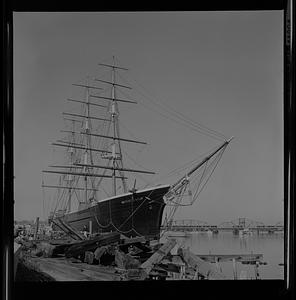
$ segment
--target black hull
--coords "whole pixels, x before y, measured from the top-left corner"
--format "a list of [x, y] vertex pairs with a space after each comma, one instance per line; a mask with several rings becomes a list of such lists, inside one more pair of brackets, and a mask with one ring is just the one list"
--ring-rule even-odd
[[162, 186], [140, 191], [133, 194], [131, 193], [121, 195], [104, 200], [91, 207], [72, 213], [66, 214], [61, 218], [78, 231], [90, 230], [90, 225], [92, 228], [92, 233], [100, 233], [117, 231], [128, 237], [143, 236], [149, 239], [159, 238], [163, 212], [165, 204], [163, 198], [164, 194], [166, 194], [170, 186]]

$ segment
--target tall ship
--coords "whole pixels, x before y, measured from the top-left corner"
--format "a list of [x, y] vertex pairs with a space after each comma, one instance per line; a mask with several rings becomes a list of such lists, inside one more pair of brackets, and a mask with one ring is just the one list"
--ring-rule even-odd
[[[128, 154], [124, 149], [126, 144], [146, 145], [146, 142], [121, 135], [121, 127], [119, 105], [134, 105], [138, 103], [123, 90], [129, 91], [132, 87], [122, 83], [122, 73], [129, 71], [121, 65], [113, 58], [111, 63], [100, 63], [99, 67], [105, 69], [108, 73], [109, 78], [93, 78], [87, 77], [83, 83], [74, 83], [75, 88], [80, 90], [80, 98], [72, 98], [66, 99], [81, 109], [74, 112], [68, 111], [62, 113], [67, 126], [65, 130], [61, 130], [63, 137], [52, 143], [53, 146], [63, 150], [65, 163], [50, 165], [48, 169], [42, 172], [47, 176], [55, 176], [56, 184], [50, 184], [42, 182], [43, 189], [55, 190], [54, 204], [49, 216], [49, 221], [54, 229], [71, 228], [78, 232], [85, 231], [92, 233], [103, 233], [116, 231], [127, 237], [143, 236], [147, 239], [159, 239], [162, 228], [169, 228], [176, 212], [179, 207], [193, 204], [215, 169], [223, 153], [231, 139], [220, 138], [221, 142], [201, 159], [182, 166], [183, 174], [176, 180], [170, 184], [158, 182], [152, 185], [137, 187], [137, 177], [130, 182], [129, 175], [138, 176], [154, 176], [155, 172], [144, 169], [136, 169], [128, 167], [125, 161]], [[205, 131], [215, 134], [209, 129], [204, 127]]]

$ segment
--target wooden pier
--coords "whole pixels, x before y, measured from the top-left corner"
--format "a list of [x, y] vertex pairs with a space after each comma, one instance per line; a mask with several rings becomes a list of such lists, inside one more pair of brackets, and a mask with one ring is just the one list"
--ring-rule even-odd
[[65, 259], [64, 257], [54, 258], [27, 257], [23, 262], [23, 263], [27, 269], [36, 271], [50, 278], [54, 281], [120, 281], [120, 274], [116, 273], [115, 269], [110, 267], [98, 266], [90, 265], [77, 260]]
[[245, 264], [254, 262], [258, 262], [257, 261], [262, 263], [263, 259], [263, 254], [196, 254], [199, 258], [211, 263], [222, 262], [226, 262], [231, 261], [234, 259], [238, 262]]
[[[21, 253], [20, 262], [25, 269], [34, 274], [39, 274], [43, 281], [113, 281], [146, 280], [196, 280], [200, 279], [215, 280], [231, 279], [224, 276], [218, 262], [232, 261], [234, 270], [234, 279], [237, 279], [236, 270], [236, 263], [254, 264], [256, 268], [256, 278], [259, 278], [258, 267], [263, 263], [263, 254], [195, 254], [188, 249], [178, 248], [177, 255], [170, 252], [178, 242], [173, 238], [169, 238], [163, 243], [148, 240], [144, 237], [129, 238], [117, 232], [113, 232], [84, 236], [64, 222], [60, 222], [60, 226], [66, 235], [63, 239], [45, 239], [41, 240], [37, 228], [35, 234], [35, 240], [18, 239], [18, 241], [22, 246], [16, 243], [15, 253]], [[19, 278], [15, 280], [26, 281], [26, 278]]]
[[[142, 280], [197, 280], [201, 279], [212, 280], [217, 280], [234, 279], [232, 278], [226, 278], [219, 267], [218, 262], [233, 261], [234, 271], [234, 276], [237, 261], [243, 264], [251, 264], [255, 265], [257, 273], [259, 264], [263, 264], [263, 254], [194, 254], [188, 249], [179, 248], [176, 255], [171, 254], [171, 250], [176, 246], [176, 239], [167, 239], [166, 243], [152, 245], [143, 238], [124, 238], [116, 233], [109, 233], [102, 236], [98, 236], [88, 240], [78, 240], [52, 241], [48, 242], [42, 241], [32, 241], [25, 243], [22, 247], [22, 254], [19, 264], [28, 271], [36, 274], [40, 274], [42, 281], [46, 280], [51, 281], [119, 281]], [[17, 281], [26, 281], [26, 278], [16, 278]]]

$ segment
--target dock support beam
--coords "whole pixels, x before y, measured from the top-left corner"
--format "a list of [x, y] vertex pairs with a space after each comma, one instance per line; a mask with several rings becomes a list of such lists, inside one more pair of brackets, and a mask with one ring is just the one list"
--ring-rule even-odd
[[220, 270], [221, 274], [222, 272], [222, 271], [221, 267], [219, 263], [219, 260], [216, 256], [215, 259], [215, 263], [218, 270]]
[[36, 240], [38, 235], [39, 225], [39, 217], [37, 217], [36, 220], [35, 225], [36, 223], [36, 226], [34, 236], [34, 240]]
[[92, 232], [92, 222], [90, 219], [89, 224], [89, 233], [91, 236]]
[[257, 260], [254, 267], [255, 269], [255, 279], [258, 280], [260, 279], [259, 268], [259, 263]]
[[236, 259], [234, 258], [232, 259], [233, 263], [233, 268], [234, 280], [237, 280], [237, 272]]

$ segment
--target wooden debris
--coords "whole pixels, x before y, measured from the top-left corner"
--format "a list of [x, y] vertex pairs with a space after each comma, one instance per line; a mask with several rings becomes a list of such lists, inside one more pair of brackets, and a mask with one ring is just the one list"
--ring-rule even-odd
[[[259, 278], [258, 267], [262, 258], [261, 254], [241, 255], [198, 255], [194, 254], [187, 249], [178, 248], [177, 255], [172, 255], [171, 251], [177, 244], [176, 239], [168, 239], [166, 243], [162, 244], [158, 244], [153, 247], [147, 244], [146, 240], [142, 238], [124, 238], [117, 232], [95, 235], [87, 240], [82, 240], [35, 241], [25, 242], [27, 248], [23, 246], [24, 249], [30, 249], [32, 256], [28, 260], [28, 265], [35, 269], [39, 272], [56, 280], [70, 281], [111, 280], [156, 280], [175, 279], [179, 280], [186, 279], [227, 279], [217, 266], [218, 262], [223, 261], [230, 261], [234, 259], [243, 263], [251, 263], [256, 262], [255, 271], [256, 278]], [[26, 251], [29, 256], [30, 251]]]
[[19, 242], [23, 247], [23, 249], [27, 250], [32, 248], [37, 245], [32, 241], [26, 240], [20, 240]]
[[121, 239], [121, 243], [119, 245], [120, 250], [124, 251], [125, 252], [129, 251], [130, 248], [134, 248], [133, 251], [134, 252], [133, 255], [135, 255], [138, 253], [143, 252], [147, 253], [152, 251], [152, 249], [151, 247], [147, 245], [147, 241], [145, 237], [141, 237], [127, 238], [125, 237]]
[[113, 269], [106, 267], [90, 265], [83, 263], [73, 263], [63, 258], [27, 258], [25, 263], [27, 267], [47, 276], [51, 277], [54, 281], [116, 281], [120, 280], [120, 277]]
[[81, 263], [81, 260], [79, 259], [77, 259], [73, 257], [69, 258], [67, 260], [72, 263]]
[[93, 264], [94, 260], [94, 253], [90, 251], [86, 251], [85, 253], [84, 262], [88, 264]]
[[55, 246], [54, 251], [53, 249], [52, 257], [55, 257], [59, 255], [64, 254], [67, 250], [69, 248], [76, 243], [64, 243], [66, 244], [52, 245]]
[[172, 256], [172, 263], [176, 265], [183, 266], [185, 265], [183, 261], [179, 255], [176, 255]]
[[128, 280], [143, 280], [146, 276], [147, 275], [145, 271], [143, 269], [139, 268], [135, 269], [128, 269], [126, 274], [125, 275], [125, 279]]
[[50, 239], [48, 242], [51, 244], [56, 246], [61, 245], [72, 245], [76, 243], [77, 241], [70, 238], [71, 239]]
[[115, 253], [115, 263], [119, 269], [134, 269], [139, 267], [140, 266], [140, 262], [139, 261], [128, 254], [126, 254], [119, 250], [116, 250]]
[[200, 274], [209, 279], [215, 279], [222, 280], [226, 279], [226, 278], [223, 273], [222, 273], [214, 266], [207, 262], [206, 262], [191, 252], [190, 253], [189, 249], [185, 249], [179, 248], [178, 250], [178, 254], [183, 258], [187, 265], [198, 271]]
[[101, 246], [103, 247], [99, 247], [95, 250], [94, 255], [95, 260], [100, 261], [101, 256], [107, 251], [107, 247], [105, 246]]
[[103, 234], [92, 239], [79, 242], [78, 242], [71, 246], [65, 251], [65, 255], [67, 258], [72, 257], [77, 257], [85, 253], [85, 251], [94, 251], [98, 246], [102, 246], [107, 245], [113, 243], [119, 242], [120, 238], [120, 234], [116, 232], [112, 232], [114, 233]]
[[54, 246], [50, 244], [45, 242], [42, 242], [37, 244], [37, 249], [38, 253], [40, 251], [42, 255], [42, 256], [47, 257], [52, 257], [53, 255], [53, 251], [54, 253], [55, 246]]
[[104, 247], [106, 247], [106, 253], [110, 255], [115, 256], [115, 252], [118, 248], [118, 244], [113, 243]]
[[115, 252], [115, 263], [117, 266], [119, 268], [124, 270], [125, 268], [125, 258], [124, 254], [120, 251], [119, 250]]
[[[174, 255], [169, 258], [171, 259], [164, 258], [159, 265], [162, 268], [168, 272], [175, 273], [179, 274], [178, 279], [181, 279], [185, 272], [185, 264], [179, 255]], [[174, 277], [176, 277], [176, 274], [174, 274]]]
[[148, 275], [155, 265], [159, 263], [170, 251], [176, 244], [176, 240], [172, 239], [170, 239], [163, 245], [147, 260], [141, 265], [141, 268], [145, 271], [146, 275]]
[[122, 244], [127, 245], [127, 244], [142, 243], [146, 242], [146, 240], [144, 236], [140, 237], [128, 238], [124, 237], [120, 240], [122, 240]]
[[56, 219], [52, 219], [52, 222], [61, 229], [68, 235], [74, 239], [77, 240], [84, 240], [85, 238], [84, 236], [75, 229], [69, 224], [61, 218], [54, 218]]
[[152, 248], [142, 243], [138, 242], [134, 244], [133, 245], [133, 246], [139, 249], [144, 252], [151, 252], [152, 250]]
[[162, 267], [159, 265], [155, 265], [153, 269], [150, 271], [149, 276], [152, 280], [165, 280], [168, 275], [167, 269], [166, 271], [163, 267]]

